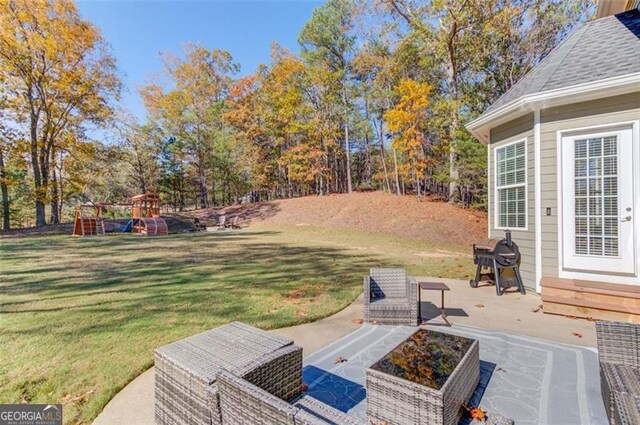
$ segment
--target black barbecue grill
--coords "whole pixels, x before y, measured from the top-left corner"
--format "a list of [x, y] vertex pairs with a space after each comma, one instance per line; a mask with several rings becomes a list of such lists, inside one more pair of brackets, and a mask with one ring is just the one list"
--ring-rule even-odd
[[[500, 239], [496, 238], [483, 240], [473, 245], [473, 250], [474, 262], [477, 266], [476, 274], [474, 279], [470, 280], [470, 285], [475, 288], [480, 281], [487, 279], [495, 282], [497, 295], [500, 296], [507, 287], [517, 286], [522, 294], [526, 294], [523, 284], [519, 269], [520, 257], [520, 252], [516, 243], [512, 241], [510, 231], [505, 231], [505, 238]], [[503, 271], [507, 269], [512, 269], [514, 276], [508, 276]], [[483, 274], [483, 268], [490, 268], [489, 272]]]

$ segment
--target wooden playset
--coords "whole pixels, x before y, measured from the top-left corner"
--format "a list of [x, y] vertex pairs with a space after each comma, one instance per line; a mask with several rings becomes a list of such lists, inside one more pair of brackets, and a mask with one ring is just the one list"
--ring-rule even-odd
[[73, 236], [80, 236], [105, 235], [105, 226], [104, 211], [106, 207], [123, 207], [131, 210], [131, 218], [127, 224], [121, 228], [121, 232], [129, 232], [135, 234], [150, 236], [155, 236], [168, 235], [168, 227], [165, 220], [160, 215], [160, 197], [156, 194], [140, 194], [131, 198], [131, 202], [126, 204], [107, 203], [89, 204], [79, 204], [76, 206], [73, 230]]
[[[102, 216], [102, 212], [103, 206], [100, 204], [78, 204], [75, 210], [75, 214], [73, 230], [73, 236], [80, 236], [103, 235], [105, 234], [104, 222]], [[89, 215], [86, 211], [93, 208], [94, 214]]]
[[164, 235], [168, 235], [168, 227], [165, 220], [160, 217], [160, 199], [158, 195], [154, 194], [143, 194], [132, 197], [132, 233], [142, 234], [147, 236]]

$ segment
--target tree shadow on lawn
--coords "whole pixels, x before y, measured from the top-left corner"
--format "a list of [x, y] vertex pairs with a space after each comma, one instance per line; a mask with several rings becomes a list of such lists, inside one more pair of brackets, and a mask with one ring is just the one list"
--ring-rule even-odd
[[[305, 317], [295, 317], [294, 311], [299, 304], [321, 303], [333, 299], [334, 308], [325, 307], [328, 312], [344, 305], [360, 291], [361, 279], [369, 267], [386, 264], [381, 258], [356, 254], [338, 248], [293, 246], [280, 243], [269, 243], [251, 240], [262, 232], [223, 235], [197, 241], [197, 249], [185, 252], [170, 246], [159, 248], [153, 252], [141, 251], [139, 256], [118, 258], [119, 249], [99, 241], [93, 248], [107, 251], [100, 255], [86, 255], [77, 265], [64, 267], [64, 255], [57, 261], [50, 262], [50, 266], [32, 270], [34, 282], [22, 281], [1, 286], [5, 292], [4, 303], [0, 304], [0, 313], [45, 315], [59, 313], [74, 315], [110, 315], [118, 320], [103, 317], [104, 323], [91, 325], [78, 321], [72, 332], [94, 332], [146, 317], [160, 317], [165, 314], [178, 315], [193, 315], [198, 313], [215, 316], [219, 319], [238, 320], [261, 323], [271, 328], [286, 322], [296, 323], [306, 321]], [[50, 325], [31, 327], [35, 332], [52, 330]], [[34, 297], [32, 299], [10, 300], [11, 294]], [[27, 273], [23, 270], [7, 270], [6, 274]], [[102, 258], [110, 263], [107, 268], [100, 262]]]
[[7, 378], [7, 386], [0, 385], [0, 398], [17, 403], [28, 393], [32, 402], [59, 400], [69, 394], [78, 396], [96, 390], [84, 403], [68, 407], [69, 417], [89, 422], [115, 392], [152, 364], [152, 351], [157, 347], [233, 320], [239, 320], [267, 329], [313, 321], [330, 314], [349, 304], [361, 290], [362, 277], [371, 266], [390, 265], [382, 256], [363, 254], [336, 247], [285, 243], [272, 232], [241, 232], [190, 234], [157, 238], [143, 238], [132, 236], [72, 239], [69, 235], [44, 238], [3, 240], [0, 262], [0, 334], [4, 336], [0, 357], [7, 360], [0, 368]]

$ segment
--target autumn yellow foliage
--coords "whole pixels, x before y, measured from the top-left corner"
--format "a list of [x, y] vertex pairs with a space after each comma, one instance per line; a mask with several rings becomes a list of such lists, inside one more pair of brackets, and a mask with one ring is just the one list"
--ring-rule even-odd
[[418, 181], [424, 178], [424, 171], [427, 165], [423, 147], [426, 140], [424, 131], [431, 88], [429, 84], [419, 82], [409, 79], [403, 79], [396, 88], [399, 98], [395, 106], [384, 114], [388, 128], [393, 134], [392, 147], [406, 157], [407, 161], [399, 167], [400, 172], [414, 179], [418, 188]]

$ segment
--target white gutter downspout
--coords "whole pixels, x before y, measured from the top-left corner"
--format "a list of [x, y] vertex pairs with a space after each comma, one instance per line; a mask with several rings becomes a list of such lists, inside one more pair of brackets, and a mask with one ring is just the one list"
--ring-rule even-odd
[[535, 287], [537, 293], [541, 293], [542, 261], [542, 217], [541, 194], [541, 145], [540, 108], [534, 109], [534, 174], [535, 212], [534, 210], [535, 218]]

